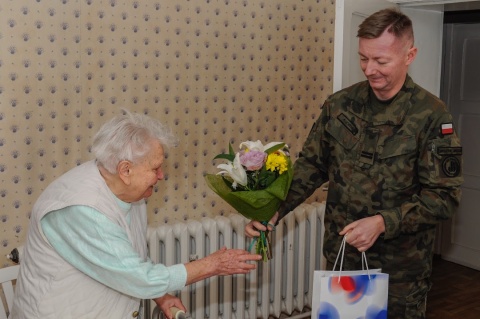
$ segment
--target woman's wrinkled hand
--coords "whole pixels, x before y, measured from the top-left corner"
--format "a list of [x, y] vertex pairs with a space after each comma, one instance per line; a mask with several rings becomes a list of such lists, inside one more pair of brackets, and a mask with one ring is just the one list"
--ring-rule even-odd
[[167, 319], [172, 319], [173, 315], [171, 309], [173, 307], [175, 307], [181, 310], [186, 311], [186, 309], [181, 300], [177, 297], [173, 296], [169, 294], [165, 294], [164, 296], [157, 298], [153, 299], [157, 305], [158, 307], [164, 314]]
[[219, 275], [221, 276], [237, 274], [245, 274], [256, 268], [256, 263], [249, 263], [253, 261], [258, 261], [262, 259], [261, 255], [257, 254], [253, 254], [243, 249], [227, 249], [226, 247], [222, 247], [221, 249], [201, 259], [187, 263], [185, 265], [187, 272], [187, 285], [210, 277]]
[[256, 254], [252, 254], [245, 250], [241, 249], [227, 249], [226, 247], [222, 247], [221, 249], [210, 255], [206, 257], [208, 263], [211, 267], [215, 267], [217, 275], [245, 274], [256, 268], [256, 264], [247, 262], [251, 261], [257, 261], [261, 259], [261, 256]]

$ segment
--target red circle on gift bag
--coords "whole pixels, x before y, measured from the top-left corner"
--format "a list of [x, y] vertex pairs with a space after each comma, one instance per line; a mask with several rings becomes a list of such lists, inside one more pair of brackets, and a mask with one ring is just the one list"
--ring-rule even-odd
[[351, 277], [347, 276], [341, 276], [340, 279], [340, 284], [343, 290], [347, 292], [351, 292], [355, 290], [355, 283], [353, 279]]

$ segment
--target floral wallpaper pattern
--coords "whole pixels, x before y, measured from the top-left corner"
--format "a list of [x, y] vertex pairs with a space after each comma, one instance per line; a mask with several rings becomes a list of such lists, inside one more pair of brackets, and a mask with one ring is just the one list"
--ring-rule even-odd
[[[323, 101], [332, 91], [334, 18], [335, 0], [162, 0], [37, 0], [33, 1], [1, 0], [0, 7], [0, 252], [3, 256], [24, 242], [33, 204], [44, 188], [57, 177], [71, 168], [91, 158], [89, 150], [92, 137], [101, 125], [124, 108], [160, 119], [172, 127], [181, 141], [178, 147], [168, 150], [165, 169], [167, 178], [157, 184], [154, 195], [148, 200], [149, 224], [155, 225], [193, 218], [234, 213], [205, 184], [203, 174], [217, 172], [214, 156], [228, 149], [229, 141], [236, 148], [243, 140], [284, 141], [290, 146], [294, 161], [305, 138], [318, 115]], [[0, 268], [10, 264], [6, 257], [0, 260]]]

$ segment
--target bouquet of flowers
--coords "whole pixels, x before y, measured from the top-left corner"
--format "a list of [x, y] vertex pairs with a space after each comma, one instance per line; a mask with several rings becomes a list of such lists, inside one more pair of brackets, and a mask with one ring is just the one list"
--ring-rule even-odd
[[[286, 198], [293, 176], [293, 169], [287, 146], [281, 142], [272, 142], [265, 145], [258, 141], [248, 141], [240, 143], [240, 151], [235, 153], [230, 143], [229, 148], [229, 154], [218, 154], [214, 159], [227, 159], [227, 164], [221, 164], [217, 166], [221, 171], [216, 174], [209, 174], [205, 176], [208, 186], [242, 215], [249, 219], [259, 221], [266, 225], [278, 209], [280, 205]], [[256, 245], [256, 252], [263, 256], [264, 261], [271, 258], [271, 251], [268, 236], [269, 231], [260, 231], [260, 237], [255, 239]]]

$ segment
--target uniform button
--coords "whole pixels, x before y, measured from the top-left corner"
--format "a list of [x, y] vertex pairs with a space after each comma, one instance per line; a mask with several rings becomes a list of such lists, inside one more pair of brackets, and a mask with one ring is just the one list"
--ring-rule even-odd
[[132, 314], [133, 319], [134, 318], [137, 318], [139, 314], [139, 312], [138, 311], [134, 311]]

